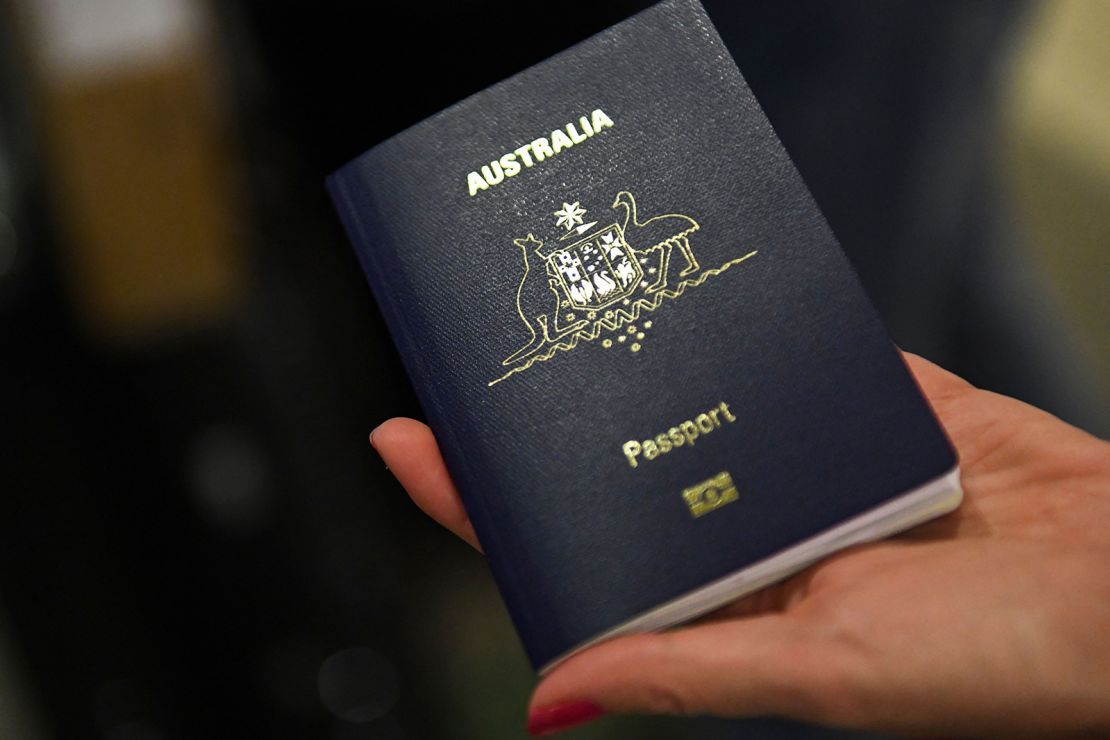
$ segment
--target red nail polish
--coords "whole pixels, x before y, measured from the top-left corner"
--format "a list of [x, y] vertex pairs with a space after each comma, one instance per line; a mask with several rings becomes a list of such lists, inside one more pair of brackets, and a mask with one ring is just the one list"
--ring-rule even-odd
[[528, 722], [528, 732], [532, 735], [550, 735], [594, 720], [604, 715], [604, 711], [597, 705], [589, 701], [573, 701], [564, 703], [541, 707], [531, 711]]

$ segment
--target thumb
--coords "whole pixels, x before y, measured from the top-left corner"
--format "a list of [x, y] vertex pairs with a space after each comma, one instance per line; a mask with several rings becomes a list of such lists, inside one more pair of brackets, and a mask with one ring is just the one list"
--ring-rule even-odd
[[[546, 717], [560, 716], [560, 707], [592, 705], [604, 713], [709, 714], [728, 716], [776, 715], [836, 723], [841, 708], [852, 705], [845, 698], [847, 655], [843, 647], [814, 627], [787, 614], [773, 614], [744, 619], [707, 623], [661, 633], [632, 635], [609, 640], [572, 657], [552, 671], [536, 688], [529, 708], [533, 728]], [[541, 733], [559, 728], [539, 728]]]

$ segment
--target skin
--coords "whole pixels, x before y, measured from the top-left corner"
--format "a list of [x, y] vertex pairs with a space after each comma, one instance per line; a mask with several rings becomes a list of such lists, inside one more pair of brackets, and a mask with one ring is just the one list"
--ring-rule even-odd
[[[531, 710], [580, 701], [591, 701], [609, 713], [709, 714], [734, 717], [776, 715], [831, 725], [912, 735], [1004, 736], [1023, 735], [1080, 735], [1110, 733], [1110, 445], [1022, 402], [979, 389], [921, 358], [906, 354], [906, 360], [960, 454], [965, 499], [958, 511], [889, 540], [844, 551], [785, 581], [680, 629], [614, 639], [576, 655], [552, 671], [534, 690]], [[479, 543], [429, 429], [415, 420], [398, 418], [387, 421], [372, 433], [372, 443], [416, 503], [427, 514], [478, 549]]]

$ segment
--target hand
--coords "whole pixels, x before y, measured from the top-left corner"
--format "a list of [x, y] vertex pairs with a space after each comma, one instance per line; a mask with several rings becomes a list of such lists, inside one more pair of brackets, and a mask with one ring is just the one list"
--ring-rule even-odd
[[[1110, 445], [1019, 401], [981, 390], [917, 356], [905, 357], [959, 452], [965, 499], [958, 511], [889, 540], [846, 550], [773, 587], [736, 602], [691, 625], [664, 632], [616, 638], [581, 652], [553, 670], [538, 686], [531, 701], [533, 731], [554, 731], [599, 712], [782, 716], [846, 727], [911, 734], [1006, 735], [1110, 730]], [[477, 548], [479, 544], [428, 427], [409, 419], [391, 419], [371, 434], [374, 445], [420, 509]]]

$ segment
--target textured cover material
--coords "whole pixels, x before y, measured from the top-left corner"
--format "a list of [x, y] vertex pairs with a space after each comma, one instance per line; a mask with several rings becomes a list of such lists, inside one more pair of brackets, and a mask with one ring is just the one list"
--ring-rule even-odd
[[668, 0], [418, 124], [373, 148], [332, 175], [328, 183], [530, 657], [537, 668], [641, 613], [784, 550], [945, 474], [956, 466], [954, 453], [877, 318], [831, 232], [700, 5], [692, 0]]

